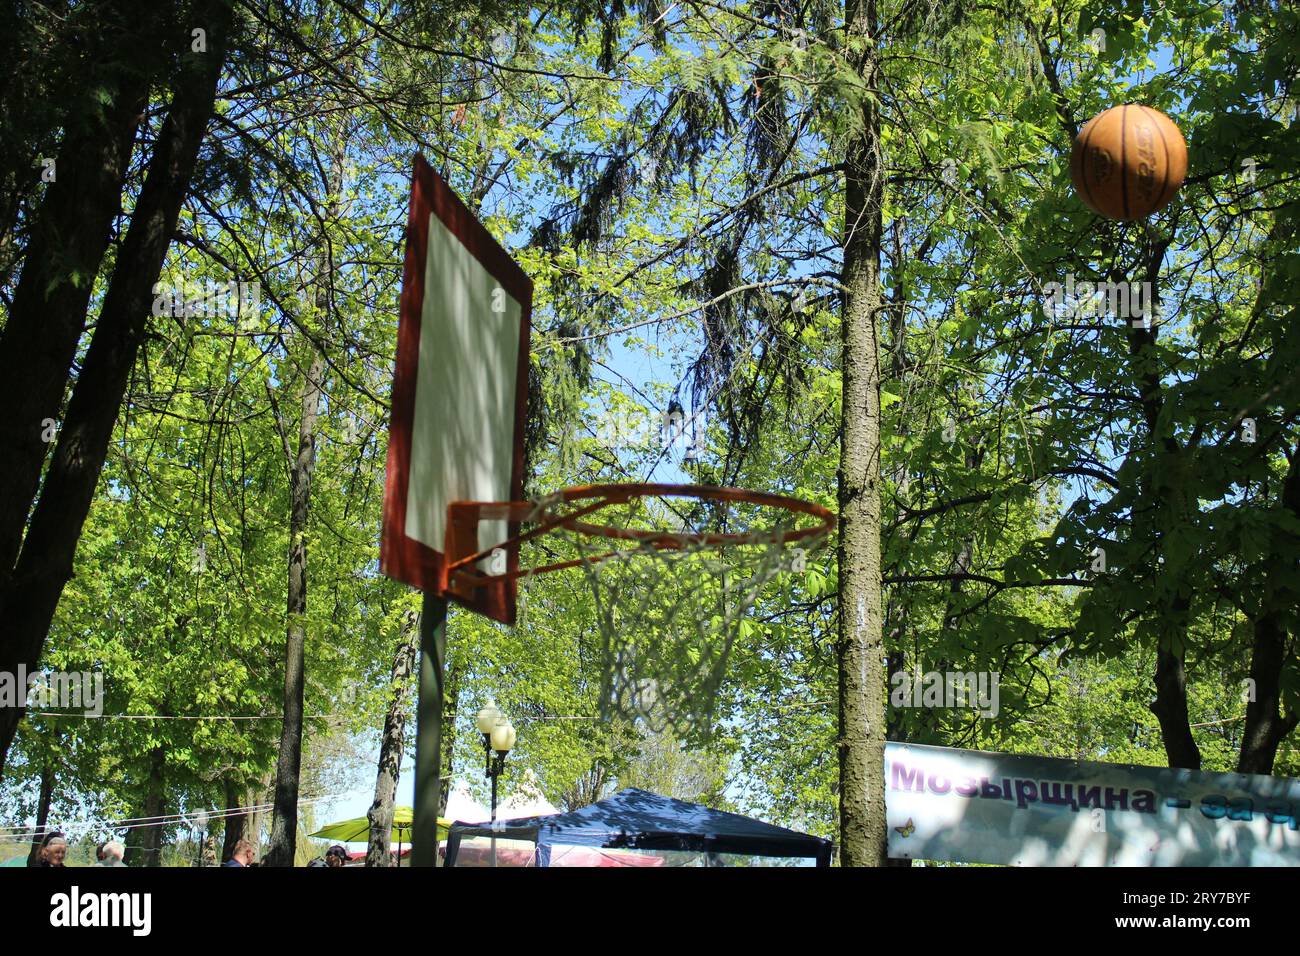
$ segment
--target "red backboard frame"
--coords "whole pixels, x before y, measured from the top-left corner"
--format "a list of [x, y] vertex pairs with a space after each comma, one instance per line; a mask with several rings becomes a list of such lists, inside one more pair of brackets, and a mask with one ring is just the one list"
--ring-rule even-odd
[[[516, 609], [516, 585], [513, 577], [466, 590], [448, 590], [447, 563], [442, 550], [428, 545], [407, 534], [407, 514], [428, 247], [430, 216], [435, 214], [448, 230], [521, 307], [509, 500], [522, 500], [524, 476], [524, 438], [528, 403], [529, 351], [533, 282], [420, 154], [414, 156], [391, 412], [380, 561], [383, 574], [419, 589], [450, 598], [465, 607], [503, 623], [514, 624]], [[511, 572], [518, 570], [518, 547], [507, 549], [507, 568]], [[509, 538], [518, 536], [518, 523], [510, 523]]]

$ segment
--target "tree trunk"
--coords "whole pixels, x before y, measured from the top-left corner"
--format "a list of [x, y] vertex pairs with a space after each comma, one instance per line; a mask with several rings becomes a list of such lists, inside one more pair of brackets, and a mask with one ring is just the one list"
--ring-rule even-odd
[[439, 808], [439, 815], [444, 817], [451, 789], [453, 770], [455, 739], [454, 729], [458, 707], [459, 688], [462, 670], [458, 655], [448, 662], [445, 681], [444, 704], [442, 726], [448, 729], [441, 735], [441, 746]]
[[307, 577], [306, 531], [310, 509], [310, 486], [315, 464], [315, 448], [324, 361], [320, 353], [313, 346], [311, 363], [301, 389], [301, 410], [297, 452], [291, 468], [290, 548], [288, 574], [288, 617], [286, 643], [282, 733], [277, 761], [272, 830], [265, 862], [270, 866], [292, 866], [296, 848], [298, 792], [302, 744], [305, 673], [305, 618], [307, 606]]
[[391, 837], [394, 803], [404, 745], [404, 733], [407, 704], [411, 688], [411, 677], [418, 656], [419, 644], [419, 615], [412, 611], [404, 618], [401, 636], [391, 671], [392, 694], [385, 720], [373, 803], [367, 814], [370, 825], [370, 833], [366, 861], [366, 867], [385, 867], [391, 865]]
[[[1288, 637], [1279, 615], [1287, 609], [1268, 607], [1253, 621], [1254, 629], [1250, 674], [1253, 692], [1247, 702], [1245, 723], [1237, 770], [1242, 773], [1271, 774], [1280, 742], [1296, 728], [1298, 720], [1296, 713], [1283, 714], [1281, 692], [1282, 674], [1287, 665], [1295, 666], [1294, 650], [1288, 655]], [[1283, 485], [1280, 503], [1294, 515], [1300, 519], [1300, 447], [1290, 454], [1290, 466]], [[1285, 575], [1293, 564], [1287, 560], [1290, 542], [1284, 538], [1270, 549], [1275, 570]], [[1267, 574], [1264, 601], [1283, 592], [1282, 582], [1271, 572]], [[1273, 529], [1274, 542], [1286, 532]]]
[[[190, 55], [188, 33], [172, 105], [161, 131], [107, 290], [100, 317], [70, 401], [52, 461], [12, 577], [0, 592], [0, 668], [15, 672], [20, 664], [34, 672], [64, 585], [70, 577], [77, 543], [102, 469], [111, 435], [151, 310], [153, 293], [175, 227], [213, 104], [233, 20], [232, 8], [227, 0], [212, 0], [196, 12], [208, 31], [208, 52]], [[24, 709], [0, 708], [0, 775]]]
[[[273, 775], [272, 771], [267, 771], [259, 779], [257, 785], [249, 788], [246, 797], [246, 804], [250, 806], [263, 806], [267, 801], [267, 796], [273, 782]], [[259, 809], [249, 813], [246, 838], [255, 846], [259, 848], [260, 856], [261, 836], [264, 828], [263, 824], [268, 811], [264, 809]]]
[[1157, 696], [1149, 708], [1158, 719], [1169, 766], [1198, 770], [1201, 765], [1201, 756], [1191, 731], [1186, 698], [1185, 652], [1180, 648], [1176, 651], [1162, 647], [1157, 650], [1155, 681]]
[[1247, 701], [1245, 726], [1237, 767], [1239, 773], [1272, 774], [1279, 744], [1297, 726], [1297, 715], [1291, 714], [1283, 715], [1281, 705], [1281, 676], [1287, 652], [1287, 636], [1275, 615], [1270, 613], [1255, 621], [1250, 673], [1253, 684], [1253, 699]]
[[[136, 133], [146, 106], [149, 84], [158, 67], [140, 68], [166, 61], [157, 43], [163, 6], [112, 2], [104, 4], [102, 28], [83, 38], [89, 48], [79, 54], [96, 65], [85, 72], [78, 99], [55, 157], [55, 180], [48, 184], [29, 234], [22, 270], [0, 339], [0, 379], [7, 386], [6, 412], [0, 419], [0, 524], [0, 587], [7, 581], [16, 561], [49, 445], [45, 420], [59, 420], [72, 362], [85, 326], [88, 305], [116, 217], [120, 215], [122, 191]], [[100, 106], [98, 96], [110, 97], [107, 110]], [[13, 639], [0, 628], [0, 644]]]
[[236, 845], [241, 838], [256, 843], [255, 835], [249, 836], [250, 826], [256, 815], [246, 812], [231, 815], [230, 811], [256, 802], [256, 798], [251, 797], [252, 789], [241, 786], [231, 777], [227, 777], [225, 783], [225, 805], [227, 812], [224, 822], [224, 834], [219, 863], [230, 859]]
[[130, 866], [158, 867], [161, 862], [161, 851], [165, 826], [159, 819], [165, 812], [165, 750], [159, 746], [149, 753], [149, 777], [141, 815], [147, 822], [132, 831], [138, 844], [128, 848], [126, 863]]
[[885, 704], [882, 631], [880, 525], [880, 387], [879, 324], [883, 299], [880, 282], [883, 175], [878, 107], [870, 97], [877, 93], [879, 63], [874, 38], [877, 18], [875, 0], [845, 0], [847, 42], [857, 47], [853, 63], [863, 85], [846, 157], [842, 336], [843, 414], [838, 498], [840, 511], [838, 676], [839, 688], [840, 850], [843, 866], [881, 865], [887, 861], [884, 783]]
[[[288, 574], [287, 629], [282, 733], [277, 761], [272, 830], [266, 857], [267, 866], [293, 866], [297, 836], [297, 806], [302, 744], [305, 673], [305, 620], [308, 593], [306, 537], [310, 513], [310, 490], [316, 462], [316, 442], [325, 363], [323, 354], [304, 336], [302, 340], [312, 355], [301, 389], [297, 451], [290, 464], [290, 548]], [[345, 132], [337, 129], [332, 160], [325, 187], [326, 196], [336, 197], [341, 193], [346, 146]], [[322, 252], [317, 258], [315, 310], [328, 321], [331, 260]], [[333, 220], [339, 211], [336, 200], [327, 205], [327, 221]]]
[[[1183, 452], [1173, 434], [1161, 432], [1161, 415], [1165, 404], [1156, 343], [1158, 325], [1150, 328], [1131, 326], [1129, 332], [1130, 361], [1150, 442], [1154, 448], [1157, 467], [1140, 476], [1146, 499], [1158, 503], [1152, 514], [1134, 517], [1135, 540], [1160, 540], [1162, 529], [1187, 520], [1188, 504], [1168, 478], [1180, 468]], [[1156, 698], [1148, 707], [1158, 720], [1169, 766], [1199, 770], [1202, 756], [1192, 734], [1187, 706], [1184, 639], [1189, 627], [1190, 598], [1175, 596], [1156, 612], [1161, 625], [1154, 678]], [[1153, 291], [1153, 313], [1159, 315], [1158, 281], [1164, 254], [1173, 237], [1152, 242], [1147, 252], [1144, 280]], [[1120, 271], [1109, 277], [1119, 283], [1128, 278]]]
[[36, 825], [27, 864], [32, 865], [37, 861], [46, 832], [48, 821], [49, 810], [51, 805], [54, 776], [52, 769], [47, 761], [42, 767], [40, 789], [38, 800]]

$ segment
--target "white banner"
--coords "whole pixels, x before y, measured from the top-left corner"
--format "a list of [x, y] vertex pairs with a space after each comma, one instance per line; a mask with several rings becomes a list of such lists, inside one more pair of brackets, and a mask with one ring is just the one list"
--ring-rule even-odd
[[1300, 779], [1113, 764], [962, 750], [889, 742], [885, 750], [885, 781], [890, 857], [1033, 866], [1300, 866]]

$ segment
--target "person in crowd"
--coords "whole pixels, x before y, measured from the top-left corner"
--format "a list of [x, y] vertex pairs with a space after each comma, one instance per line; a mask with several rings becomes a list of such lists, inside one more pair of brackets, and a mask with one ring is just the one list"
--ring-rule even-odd
[[339, 867], [347, 864], [347, 850], [341, 845], [336, 844], [330, 847], [322, 857], [315, 858], [308, 863], [308, 868], [327, 867]]
[[231, 859], [224, 863], [222, 867], [247, 867], [253, 865], [255, 857], [255, 851], [252, 843], [245, 839], [241, 839], [236, 844], [231, 856]]
[[58, 831], [51, 831], [44, 838], [36, 861], [31, 865], [35, 867], [47, 867], [64, 868], [67, 849], [67, 843], [65, 835]]
[[121, 842], [115, 841], [110, 841], [100, 846], [101, 859], [95, 866], [108, 867], [125, 867], [126, 865], [123, 860], [125, 848]]

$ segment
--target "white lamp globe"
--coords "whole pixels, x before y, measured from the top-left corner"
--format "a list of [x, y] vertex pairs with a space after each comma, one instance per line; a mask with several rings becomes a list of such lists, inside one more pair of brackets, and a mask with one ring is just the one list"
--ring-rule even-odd
[[489, 699], [486, 705], [477, 714], [476, 723], [481, 734], [491, 734], [494, 728], [503, 718], [501, 711], [497, 708], [493, 699]]
[[503, 721], [491, 730], [490, 739], [492, 748], [497, 751], [507, 752], [512, 749], [516, 741], [516, 729], [507, 721]]

